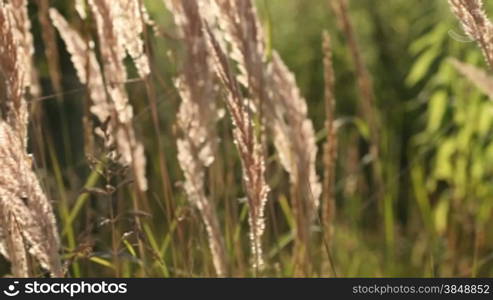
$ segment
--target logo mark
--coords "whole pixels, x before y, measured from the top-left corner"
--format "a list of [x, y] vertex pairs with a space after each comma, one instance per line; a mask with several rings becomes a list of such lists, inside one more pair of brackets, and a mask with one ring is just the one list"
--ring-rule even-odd
[[18, 281], [14, 281], [14, 284], [10, 284], [7, 289], [3, 291], [4, 294], [10, 297], [16, 296], [18, 295], [20, 291], [18, 290], [16, 290], [16, 285], [20, 282]]

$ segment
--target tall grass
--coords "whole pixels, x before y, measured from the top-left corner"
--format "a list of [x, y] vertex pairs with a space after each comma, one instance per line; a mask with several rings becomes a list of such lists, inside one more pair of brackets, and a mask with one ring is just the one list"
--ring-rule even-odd
[[[475, 41], [491, 67], [491, 26], [482, 0], [452, 0], [429, 7], [425, 1], [411, 5], [404, 0], [394, 2], [333, 0], [306, 5], [306, 1], [200, 0], [80, 0], [55, 4], [48, 1], [0, 0], [0, 249], [2, 274], [17, 276], [215, 277], [408, 276], [491, 276], [491, 214], [493, 190], [490, 183], [493, 170], [488, 163], [492, 156], [490, 103], [492, 79], [478, 50], [463, 41]], [[453, 15], [443, 13], [449, 6], [468, 36], [452, 33]]]

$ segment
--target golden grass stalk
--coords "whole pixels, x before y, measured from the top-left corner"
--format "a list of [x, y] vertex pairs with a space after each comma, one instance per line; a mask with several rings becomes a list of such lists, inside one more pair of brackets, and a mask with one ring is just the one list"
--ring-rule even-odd
[[35, 257], [43, 268], [50, 271], [52, 276], [61, 277], [63, 273], [58, 252], [60, 247], [56, 223], [51, 204], [44, 194], [32, 168], [32, 159], [26, 152], [21, 136], [6, 121], [0, 121], [0, 203], [1, 223], [3, 231], [3, 240], [6, 257], [10, 259], [14, 276], [23, 277], [33, 276], [32, 270], [27, 263], [27, 253]]
[[58, 48], [56, 37], [56, 33], [54, 28], [50, 21], [49, 11], [50, 5], [49, 0], [38, 0], [38, 18], [42, 29], [41, 34], [43, 42], [45, 48], [44, 52], [49, 66], [49, 74], [54, 91], [59, 95], [63, 94], [62, 93], [62, 80], [60, 70], [61, 70], [60, 63]]
[[143, 36], [145, 21], [149, 20], [147, 12], [144, 5], [141, 5], [140, 0], [121, 0], [116, 3], [121, 6], [120, 14], [116, 15], [117, 19], [114, 20], [116, 29], [121, 31], [120, 33], [122, 37], [122, 42], [127, 52], [132, 59], [137, 69], [139, 76], [144, 79], [150, 72], [149, 59], [145, 51], [144, 46]]
[[315, 132], [312, 121], [308, 117], [308, 109], [306, 101], [302, 96], [296, 82], [295, 76], [287, 67], [277, 52], [273, 51], [272, 60], [269, 66], [269, 84], [272, 95], [271, 101], [275, 110], [275, 114], [278, 116], [271, 125], [274, 136], [274, 142], [279, 153], [281, 163], [290, 175], [291, 182], [296, 185], [299, 185], [306, 198], [307, 205], [312, 207], [307, 212], [307, 218], [312, 221], [319, 204], [319, 200], [322, 190], [316, 170], [316, 161], [317, 151]]
[[487, 16], [484, 10], [484, 5], [482, 0], [449, 0], [449, 4], [453, 12], [459, 20], [467, 35], [478, 43], [489, 66], [493, 68], [493, 25]]
[[332, 238], [333, 224], [335, 216], [336, 203], [335, 202], [335, 179], [336, 171], [337, 149], [338, 142], [337, 137], [337, 129], [335, 125], [335, 95], [334, 91], [335, 77], [333, 67], [331, 40], [328, 33], [324, 31], [323, 38], [324, 68], [325, 90], [325, 97], [326, 119], [325, 126], [327, 133], [327, 139], [324, 148], [324, 153], [323, 157], [324, 165], [324, 188], [323, 223], [326, 242], [330, 245]]
[[87, 85], [88, 90], [92, 103], [90, 110], [97, 118], [101, 123], [105, 123], [112, 113], [113, 109], [113, 105], [107, 98], [104, 85], [104, 81], [101, 69], [94, 51], [91, 47], [95, 44], [91, 41], [85, 41], [83, 37], [75, 30], [71, 27], [62, 15], [56, 9], [51, 8], [49, 12], [53, 25], [56, 27], [62, 39], [65, 43], [66, 47], [79, 79], [81, 83]]
[[204, 34], [202, 22], [200, 16], [198, 3], [194, 0], [173, 0], [166, 3], [181, 31], [186, 48], [186, 61], [183, 66], [182, 74], [174, 81], [182, 100], [178, 115], [178, 123], [182, 137], [177, 140], [179, 163], [185, 177], [184, 187], [189, 200], [199, 211], [205, 224], [207, 232], [215, 269], [218, 276], [225, 276], [227, 271], [226, 251], [213, 200], [206, 195], [204, 179], [206, 170], [213, 162], [217, 153], [217, 143], [219, 139], [215, 127], [219, 116], [216, 103], [217, 94], [211, 59], [207, 51], [207, 42]]
[[[1, 214], [2, 212], [0, 223], [1, 227], [0, 232], [0, 239], [2, 242], [0, 246], [0, 253], [5, 257], [11, 261], [11, 271], [13, 276], [18, 277], [29, 277], [30, 273], [27, 254], [27, 248], [24, 242], [20, 225], [15, 217], [14, 213], [10, 210], [8, 206], [3, 206], [3, 201], [0, 205]], [[0, 190], [0, 194], [4, 197], [12, 197], [4, 191]], [[6, 234], [3, 233], [5, 229]]]
[[223, 40], [231, 46], [230, 57], [238, 63], [239, 73], [237, 80], [250, 91], [252, 97], [256, 105], [267, 101], [266, 71], [264, 58], [265, 48], [264, 42], [265, 40], [263, 31], [258, 19], [256, 10], [251, 0], [214, 0], [217, 9], [214, 9], [215, 6], [210, 5], [211, 11], [215, 11], [218, 15], [216, 17], [219, 28], [222, 29], [221, 33]]
[[[133, 109], [129, 102], [128, 95], [125, 88], [125, 84], [128, 78], [127, 72], [124, 64], [124, 60], [129, 46], [127, 45], [129, 37], [138, 38], [134, 33], [128, 34], [124, 32], [130, 26], [134, 26], [133, 22], [141, 23], [141, 18], [135, 20], [129, 23], [128, 12], [124, 12], [128, 1], [89, 0], [89, 3], [96, 21], [101, 53], [103, 60], [105, 87], [111, 101], [114, 106], [115, 116], [115, 138], [119, 153], [121, 154], [121, 161], [126, 165], [132, 166], [135, 178], [140, 191], [146, 191], [148, 187], [145, 169], [146, 161], [143, 145], [137, 140], [132, 122], [133, 116]], [[139, 62], [135, 62], [140, 74], [145, 74], [148, 70]]]
[[0, 8], [0, 71], [0, 76], [2, 83], [2, 93], [1, 98], [2, 112], [3, 116], [13, 128], [22, 138], [25, 144], [27, 144], [28, 111], [25, 96], [25, 91], [31, 81], [25, 78], [29, 78], [30, 71], [29, 62], [26, 57], [25, 49], [16, 46], [23, 41], [23, 35], [20, 34], [16, 26], [15, 16], [13, 12], [14, 8], [11, 4], [4, 4], [2, 1]]
[[270, 189], [265, 180], [265, 158], [261, 143], [254, 129], [251, 107], [248, 100], [243, 97], [239, 84], [229, 65], [228, 59], [221, 47], [209, 28], [207, 28], [208, 42], [214, 61], [213, 65], [218, 77], [224, 85], [227, 92], [226, 105], [229, 112], [234, 126], [233, 137], [242, 163], [243, 179], [248, 200], [249, 210], [250, 239], [254, 270], [261, 270], [264, 266], [261, 238], [265, 230], [265, 222], [264, 213], [269, 191]]
[[27, 8], [19, 0], [14, 3], [0, 3], [0, 78], [4, 85], [0, 101], [1, 118], [0, 123], [0, 212], [1, 216], [0, 249], [5, 256], [11, 261], [13, 276], [26, 277], [32, 275], [33, 266], [28, 263], [28, 254], [35, 258], [43, 268], [49, 271], [54, 276], [64, 276], [58, 252], [60, 246], [56, 223], [51, 204], [46, 197], [32, 168], [32, 159], [27, 152], [27, 129], [29, 116], [25, 93], [31, 82], [25, 78], [30, 78], [32, 69], [28, 66], [31, 62], [31, 49], [28, 42], [30, 33], [23, 32], [31, 27], [21, 23], [26, 21], [22, 16], [27, 17], [21, 10]]
[[289, 70], [278, 54], [274, 51], [271, 62], [267, 61], [269, 55], [266, 50], [264, 33], [255, 6], [251, 0], [214, 0], [218, 10], [211, 9], [219, 14], [217, 18], [224, 40], [231, 48], [230, 56], [238, 65], [239, 72], [236, 79], [249, 91], [257, 111], [261, 117], [273, 139], [281, 164], [290, 175], [292, 204], [296, 219], [295, 223], [296, 227], [295, 251], [298, 258], [308, 254], [305, 248], [309, 245], [310, 227], [318, 208], [322, 188], [315, 170], [315, 165], [317, 150], [313, 125], [309, 119], [306, 102], [301, 95], [294, 76]]
[[[306, 101], [301, 96], [293, 74], [288, 69], [277, 52], [272, 53], [272, 61], [267, 61], [268, 54], [265, 45], [265, 38], [256, 9], [252, 1], [226, 0], [216, 0], [220, 13], [218, 20], [225, 36], [225, 41], [231, 45], [231, 58], [238, 63], [239, 70], [238, 81], [244, 85], [254, 97], [257, 110], [262, 113], [266, 123], [274, 137], [274, 143], [279, 154], [281, 163], [289, 174], [292, 182], [300, 182], [300, 174], [295, 170], [299, 168], [306, 169], [311, 190], [309, 199], [312, 203], [313, 208], [317, 209], [321, 190], [320, 184], [314, 171], [315, 167], [316, 146], [313, 138], [314, 132], [312, 122], [308, 119]], [[300, 148], [297, 143], [301, 138], [308, 147]]]
[[24, 85], [29, 88], [29, 93], [35, 97], [39, 97], [41, 93], [41, 88], [39, 84], [37, 72], [33, 64], [34, 46], [34, 42], [31, 30], [31, 22], [28, 13], [28, 0], [14, 0], [9, 3], [12, 7], [10, 11], [14, 31], [14, 35], [17, 40], [17, 44], [23, 54], [19, 58], [23, 60], [19, 63], [22, 64], [26, 70], [26, 76], [23, 78], [25, 81]]
[[316, 170], [316, 163], [317, 151], [315, 132], [312, 121], [307, 117], [308, 112], [306, 101], [301, 95], [294, 76], [286, 66], [278, 54], [274, 51], [269, 69], [269, 85], [272, 91], [272, 102], [277, 118], [267, 122], [274, 137], [274, 144], [278, 152], [281, 163], [290, 176], [292, 205], [295, 218], [295, 249], [294, 253], [296, 274], [305, 275], [310, 274], [310, 254], [309, 249], [312, 223], [315, 219], [319, 205], [319, 200], [322, 190]]
[[[109, 151], [111, 158], [117, 160], [119, 151], [121, 151], [116, 143], [116, 133], [114, 129], [117, 128], [116, 118], [112, 117], [114, 113], [114, 106], [110, 99], [107, 98], [102, 72], [93, 49], [94, 43], [92, 40], [86, 41], [77, 31], [72, 28], [64, 17], [53, 7], [48, 11], [53, 24], [57, 29], [63, 41], [64, 41], [80, 82], [86, 85], [90, 101], [89, 112], [93, 114], [98, 120], [101, 125], [95, 126], [86, 118], [84, 119], [85, 135], [86, 142], [85, 145], [87, 153], [92, 153], [94, 145], [93, 128], [95, 134], [104, 140], [106, 149], [117, 149]], [[125, 161], [121, 161], [125, 165], [129, 164]]]

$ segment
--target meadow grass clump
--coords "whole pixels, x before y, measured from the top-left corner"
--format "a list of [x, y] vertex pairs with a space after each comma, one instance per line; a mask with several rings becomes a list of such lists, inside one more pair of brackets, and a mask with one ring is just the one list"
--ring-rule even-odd
[[177, 139], [178, 158], [185, 177], [184, 189], [190, 202], [199, 210], [207, 230], [208, 238], [217, 276], [226, 276], [228, 271], [226, 252], [223, 236], [213, 199], [206, 195], [205, 178], [205, 172], [215, 159], [219, 141], [216, 125], [220, 117], [218, 106], [215, 101], [218, 96], [217, 86], [212, 70], [213, 60], [207, 49], [207, 44], [204, 25], [199, 10], [198, 4], [194, 1], [170, 1], [168, 6], [173, 14], [176, 24], [180, 27], [186, 47], [187, 55], [182, 71], [182, 75], [175, 80], [175, 84], [182, 100], [178, 115], [178, 124], [184, 137]]
[[[0, 0], [0, 255], [1, 276], [29, 277], [251, 277], [388, 276], [492, 276], [493, 272], [492, 199], [493, 154], [491, 105], [492, 79], [486, 66], [493, 61], [491, 21], [486, 16], [492, 5], [479, 0], [420, 1], [370, 1], [340, 0], [320, 1], [284, 0], [98, 0], [54, 1]], [[458, 20], [467, 36], [452, 32]], [[481, 52], [470, 46], [471, 39], [479, 45]]]
[[[39, 274], [38, 265], [54, 276], [60, 277], [64, 275], [59, 254], [60, 245], [56, 222], [51, 204], [41, 187], [39, 180], [33, 170], [33, 160], [27, 151], [29, 110], [26, 95], [29, 88], [36, 89], [35, 84], [30, 80], [33, 70], [30, 62], [33, 47], [29, 21], [27, 17], [27, 1], [16, 1], [16, 3], [0, 3], [0, 73], [2, 77], [2, 87], [0, 131], [0, 210], [1, 214], [0, 243], [1, 253], [11, 262], [13, 275], [17, 277], [28, 277]], [[30, 257], [35, 258], [34, 262]]]

